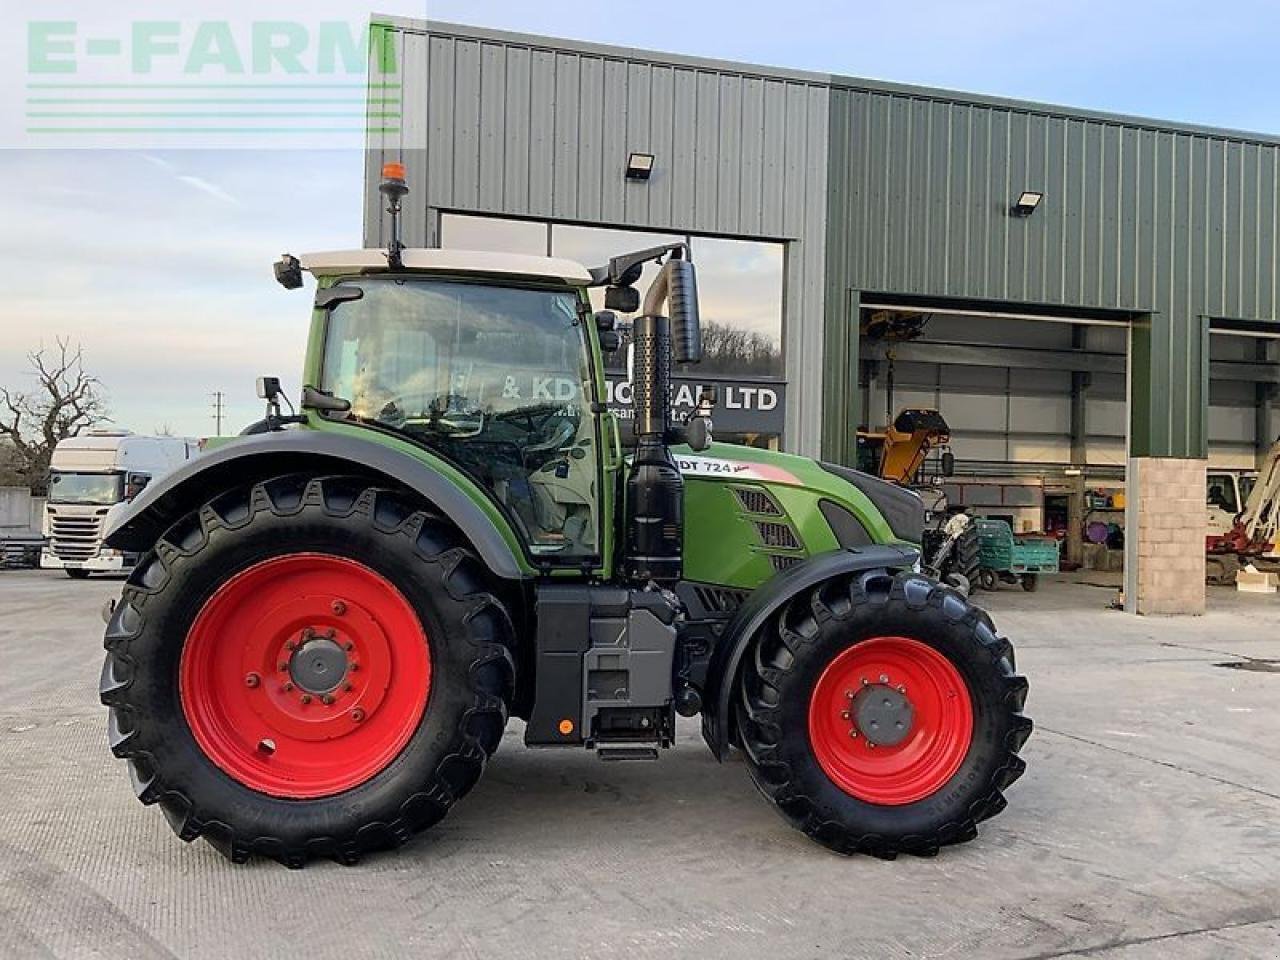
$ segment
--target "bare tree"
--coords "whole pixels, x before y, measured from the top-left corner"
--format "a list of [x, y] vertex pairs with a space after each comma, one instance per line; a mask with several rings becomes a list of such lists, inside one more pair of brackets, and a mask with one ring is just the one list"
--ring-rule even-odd
[[100, 381], [83, 370], [83, 350], [78, 344], [73, 348], [68, 339], [58, 338], [56, 352], [42, 347], [28, 354], [28, 360], [37, 385], [31, 392], [0, 387], [0, 437], [11, 445], [24, 481], [38, 495], [46, 491], [49, 465], [54, 448], [59, 441], [74, 436], [95, 425], [109, 420]]

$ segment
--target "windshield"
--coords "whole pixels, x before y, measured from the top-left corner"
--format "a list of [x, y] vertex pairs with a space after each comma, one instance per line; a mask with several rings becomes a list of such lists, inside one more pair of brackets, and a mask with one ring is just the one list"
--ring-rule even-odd
[[124, 475], [120, 473], [81, 473], [57, 471], [51, 471], [49, 487], [49, 501], [55, 503], [114, 504], [123, 499], [124, 485]]
[[579, 556], [595, 552], [595, 431], [589, 408], [590, 369], [575, 290], [530, 288], [428, 279], [369, 278], [342, 284], [362, 288], [364, 296], [332, 307], [326, 332], [322, 388], [350, 401], [352, 415], [406, 433], [467, 471], [515, 516], [534, 552]]

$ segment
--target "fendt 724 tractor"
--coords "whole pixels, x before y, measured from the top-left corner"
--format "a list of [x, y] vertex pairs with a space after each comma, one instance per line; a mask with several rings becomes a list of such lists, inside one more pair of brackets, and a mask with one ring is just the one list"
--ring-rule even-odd
[[[438, 821], [476, 782], [511, 716], [522, 717], [528, 746], [593, 748], [602, 759], [652, 759], [675, 738], [676, 717], [701, 714], [703, 736], [717, 761], [739, 751], [756, 786], [793, 825], [833, 851], [924, 855], [975, 836], [977, 823], [1004, 808], [1003, 790], [1025, 770], [1018, 753], [1031, 729], [1011, 646], [960, 592], [917, 573], [923, 509], [916, 494], [849, 468], [709, 440], [710, 390], [692, 420], [675, 424], [668, 404], [672, 362], [697, 362], [701, 350], [694, 268], [682, 243], [616, 257], [596, 270], [554, 258], [403, 248], [398, 227], [404, 171], [389, 164], [382, 186], [392, 220], [390, 248], [282, 258], [276, 278], [295, 289], [309, 271], [317, 282], [299, 413], [282, 413], [277, 380], [260, 380], [268, 416], [248, 432], [149, 486], [108, 532], [109, 546], [144, 554], [109, 617], [100, 698], [110, 707], [109, 740], [143, 803], [158, 803], [182, 840], [203, 836], [234, 862], [259, 854], [296, 867], [317, 856], [353, 863], [366, 851], [397, 846]], [[631, 429], [607, 409], [602, 353], [618, 345], [614, 311], [633, 313]], [[642, 302], [635, 286], [648, 262], [661, 265]], [[608, 311], [592, 312], [588, 291], [603, 286]]]

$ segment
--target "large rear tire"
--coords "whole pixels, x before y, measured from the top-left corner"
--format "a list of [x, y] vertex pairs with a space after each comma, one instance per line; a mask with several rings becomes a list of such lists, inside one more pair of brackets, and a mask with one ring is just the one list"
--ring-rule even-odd
[[1018, 754], [1033, 725], [1022, 713], [1027, 681], [1015, 673], [1011, 644], [991, 630], [990, 619], [957, 592], [920, 575], [879, 571], [828, 581], [791, 601], [764, 629], [742, 670], [736, 706], [739, 732], [753, 782], [789, 822], [822, 845], [841, 853], [863, 852], [890, 859], [900, 853], [934, 855], [941, 846], [972, 839], [978, 823], [1005, 808], [1002, 791], [1026, 769]]
[[176, 834], [187, 842], [201, 836], [236, 863], [258, 853], [295, 868], [318, 856], [353, 864], [365, 852], [399, 845], [435, 822], [476, 782], [505, 725], [514, 682], [512, 621], [482, 566], [451, 525], [403, 494], [353, 479], [288, 476], [222, 495], [172, 527], [132, 573], [107, 629], [100, 697], [110, 708], [109, 739], [114, 754], [127, 760], [135, 792], [143, 803], [159, 803]]

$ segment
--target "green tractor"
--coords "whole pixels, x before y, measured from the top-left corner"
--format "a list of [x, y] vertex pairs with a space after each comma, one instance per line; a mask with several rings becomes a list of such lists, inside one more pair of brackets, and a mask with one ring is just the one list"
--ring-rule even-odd
[[[439, 820], [476, 782], [514, 714], [529, 746], [593, 748], [602, 760], [652, 759], [675, 740], [676, 717], [701, 715], [703, 737], [717, 761], [739, 751], [756, 786], [796, 828], [839, 853], [926, 854], [975, 836], [977, 823], [1005, 807], [1002, 791], [1025, 770], [1018, 753], [1031, 729], [1011, 645], [961, 593], [918, 573], [923, 510], [916, 494], [849, 468], [710, 440], [711, 394], [685, 424], [674, 423], [668, 403], [672, 362], [697, 363], [701, 349], [694, 267], [681, 243], [617, 257], [596, 270], [563, 259], [403, 248], [397, 227], [404, 173], [390, 164], [381, 183], [392, 221], [390, 248], [282, 258], [275, 274], [290, 289], [309, 271], [317, 283], [299, 413], [282, 413], [278, 380], [259, 380], [267, 418], [148, 488], [108, 530], [108, 546], [144, 555], [109, 614], [100, 695], [110, 708], [109, 741], [143, 803], [158, 803], [182, 840], [202, 837], [236, 863], [258, 854], [297, 867], [317, 856], [352, 864], [368, 851], [398, 846]], [[607, 409], [602, 355], [620, 344], [614, 310], [631, 314], [632, 409], [625, 419]], [[648, 262], [661, 264], [642, 302], [635, 286]], [[604, 286], [607, 311], [593, 312], [587, 291]]]

